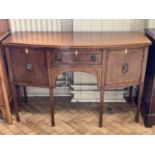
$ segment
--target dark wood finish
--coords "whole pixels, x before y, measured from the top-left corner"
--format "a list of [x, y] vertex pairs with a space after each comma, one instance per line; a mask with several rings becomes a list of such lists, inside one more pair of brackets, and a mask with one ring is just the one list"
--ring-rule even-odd
[[55, 86], [55, 84], [57, 77], [63, 73], [68, 72], [84, 72], [89, 73], [95, 75], [97, 79], [97, 83], [99, 88], [101, 87], [101, 76], [102, 70], [101, 68], [87, 67], [81, 67], [83, 66], [79, 67], [74, 67], [74, 68], [70, 66], [71, 67], [63, 68], [62, 67], [58, 68], [59, 67], [55, 68], [53, 66], [52, 73], [52, 84], [54, 88]]
[[3, 45], [14, 46], [23, 46], [38, 47], [65, 48], [83, 48], [103, 48], [112, 47], [110, 48], [117, 47], [121, 48], [126, 47], [141, 46], [145, 46], [150, 44], [149, 40], [141, 33], [137, 32], [73, 32], [75, 33], [69, 32], [41, 32], [16, 32], [5, 40], [3, 41]]
[[11, 48], [10, 51], [11, 61], [12, 59], [11, 64], [13, 67], [14, 76], [14, 80], [15, 82], [30, 83], [44, 85], [48, 85], [47, 70], [47, 64], [46, 57], [46, 53], [44, 49], [22, 48]]
[[55, 104], [54, 99], [53, 90], [55, 86], [54, 84], [55, 84], [55, 80], [53, 83], [53, 80], [51, 80], [51, 77], [53, 77], [53, 72], [52, 74], [53, 70], [52, 65], [53, 61], [54, 60], [50, 58], [52, 58], [51, 53], [52, 52], [48, 50], [47, 53], [48, 68], [48, 73], [49, 87], [50, 98], [51, 104], [51, 109], [50, 107], [51, 111], [51, 126], [53, 126], [54, 128], [55, 124], [54, 112], [55, 110]]
[[[55, 127], [54, 111], [55, 107], [55, 103], [53, 94], [53, 90], [55, 87], [55, 82], [58, 76], [64, 72], [77, 71], [85, 72], [90, 73], [96, 75], [98, 87], [100, 90], [99, 119], [99, 126], [102, 127], [102, 119], [104, 103], [103, 101], [104, 97], [104, 88], [110, 88], [121, 87], [138, 85], [140, 87], [138, 99], [138, 103], [136, 117], [138, 121], [140, 111], [142, 95], [147, 56], [147, 48], [150, 44], [150, 42], [143, 34], [135, 32], [106, 32], [102, 33], [98, 32], [89, 32], [61, 33], [57, 32], [53, 33], [27, 32], [13, 34], [2, 42], [6, 50], [7, 60], [9, 67], [10, 78], [12, 87], [17, 119], [19, 122], [19, 118], [17, 98], [15, 88], [18, 85], [27, 86], [31, 86], [48, 87], [50, 91], [51, 107], [51, 125]], [[27, 58], [27, 49], [34, 54], [34, 60], [31, 56]], [[26, 66], [29, 71], [26, 70], [25, 66]], [[28, 61], [30, 65], [27, 66]], [[32, 70], [32, 65], [34, 67]]]
[[146, 68], [148, 55], [148, 47], [145, 47], [144, 52], [143, 62], [142, 67], [142, 71], [140, 81], [138, 97], [138, 105], [136, 114], [135, 119], [136, 122], [139, 122], [139, 117], [141, 110], [142, 96], [143, 95], [144, 81]]
[[54, 50], [53, 53], [53, 64], [56, 65], [82, 65], [80, 64], [87, 65], [101, 65], [102, 61], [102, 53], [101, 51], [97, 51], [89, 49], [82, 49], [84, 50], [80, 49], [72, 49], [70, 50]]
[[[107, 50], [103, 50], [102, 53], [103, 51], [102, 63], [102, 67], [101, 65], [102, 69], [101, 74], [101, 78], [100, 85], [98, 85], [98, 87], [100, 90], [100, 96], [99, 111], [99, 127], [102, 127], [103, 122], [103, 118], [102, 115], [103, 117], [104, 105], [104, 91], [106, 77], [105, 79], [106, 68], [105, 65], [106, 67], [107, 52]], [[96, 77], [99, 77], [97, 74]]]
[[27, 90], [25, 86], [23, 86], [23, 91], [24, 97], [24, 101], [26, 104], [28, 100], [27, 97]]
[[4, 51], [1, 45], [2, 40], [3, 40], [10, 34], [8, 20], [2, 19], [0, 19], [0, 111], [2, 112], [2, 116], [5, 121], [10, 124], [12, 123], [11, 113], [10, 110], [11, 94], [10, 88], [9, 85], [9, 81], [7, 72], [7, 68], [5, 60]]
[[100, 101], [99, 105], [100, 103], [99, 110], [99, 127], [102, 127], [103, 121], [103, 116], [102, 118], [103, 114], [103, 112], [104, 100], [103, 102], [104, 98], [104, 90], [102, 89], [100, 89]]
[[131, 103], [132, 102], [133, 94], [133, 87], [132, 85], [129, 89], [129, 97], [128, 101]]
[[16, 119], [19, 123], [20, 122], [19, 111], [18, 103], [17, 96], [17, 88], [16, 87], [18, 86], [11, 84], [12, 93], [13, 95], [14, 107], [16, 115]]
[[146, 31], [146, 35], [152, 42], [152, 44], [149, 49], [148, 61], [147, 64], [145, 80], [144, 87], [143, 100], [142, 105], [143, 109], [143, 114], [144, 122], [146, 127], [152, 127], [150, 126], [155, 125], [155, 29], [147, 29]]
[[107, 59], [108, 59], [107, 63], [106, 82], [106, 86], [111, 86], [116, 85], [120, 86], [120, 83], [122, 86], [122, 80], [124, 85], [128, 85], [131, 83], [139, 83], [140, 78], [142, 69], [143, 59], [143, 50], [145, 50], [140, 48], [138, 49], [134, 49], [116, 50], [112, 50], [108, 52]]
[[1, 84], [0, 82], [0, 105], [3, 105], [4, 104], [3, 95]]

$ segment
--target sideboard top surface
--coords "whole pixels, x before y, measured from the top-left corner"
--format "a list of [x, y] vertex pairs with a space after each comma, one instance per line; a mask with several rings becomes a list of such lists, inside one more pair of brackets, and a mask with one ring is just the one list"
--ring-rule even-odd
[[65, 48], [74, 47], [85, 47], [83, 48], [92, 47], [102, 48], [111, 47], [123, 46], [136, 45], [147, 45], [151, 44], [150, 40], [147, 39], [142, 33], [138, 32], [15, 32], [4, 40], [2, 43], [4, 45], [27, 45], [31, 46], [48, 47], [67, 47]]

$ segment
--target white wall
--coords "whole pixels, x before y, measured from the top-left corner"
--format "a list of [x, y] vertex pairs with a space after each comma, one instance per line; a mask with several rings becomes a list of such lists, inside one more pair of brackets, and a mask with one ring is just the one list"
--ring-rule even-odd
[[77, 31], [143, 31], [146, 26], [147, 26], [147, 21], [149, 24], [149, 26], [155, 25], [155, 21], [153, 20], [137, 19], [72, 19], [74, 20], [70, 19], [10, 19], [10, 23], [12, 32], [19, 31], [74, 31], [72, 30]]
[[149, 19], [148, 22], [148, 28], [155, 28], [155, 19]]
[[72, 31], [72, 20], [68, 19], [62, 19], [64, 20], [58, 19], [11, 19], [9, 20], [10, 22], [11, 30], [12, 32], [19, 31]]
[[139, 31], [143, 32], [144, 29], [146, 25], [147, 21], [144, 19], [86, 19], [82, 20], [80, 19], [77, 19], [73, 20], [73, 31]]

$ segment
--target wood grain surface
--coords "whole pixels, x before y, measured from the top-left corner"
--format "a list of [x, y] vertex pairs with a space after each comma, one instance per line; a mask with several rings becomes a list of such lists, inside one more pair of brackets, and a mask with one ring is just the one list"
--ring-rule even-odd
[[44, 47], [42, 46], [51, 47], [81, 47], [94, 47], [101, 48], [109, 46], [107, 47], [113, 47], [135, 45], [139, 44], [140, 45], [148, 45], [152, 43], [141, 33], [139, 32], [73, 32], [75, 33], [69, 32], [52, 32], [54, 33], [46, 32], [17, 32], [8, 37], [4, 42], [3, 40], [3, 45], [24, 45], [39, 46]]

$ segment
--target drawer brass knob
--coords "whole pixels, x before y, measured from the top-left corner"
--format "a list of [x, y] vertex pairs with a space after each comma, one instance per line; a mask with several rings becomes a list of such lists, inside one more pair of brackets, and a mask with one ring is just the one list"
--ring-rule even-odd
[[26, 47], [25, 52], [27, 55], [29, 52], [29, 51]]
[[91, 59], [94, 63], [96, 60], [96, 55], [95, 54], [91, 54]]
[[32, 64], [28, 63], [27, 65], [26, 63], [26, 67], [27, 71], [31, 72], [33, 67], [32, 68]]
[[75, 53], [76, 57], [77, 56], [79, 52], [76, 50]]
[[128, 71], [128, 67], [129, 69], [128, 63], [124, 63], [122, 66], [122, 73], [127, 73]]

